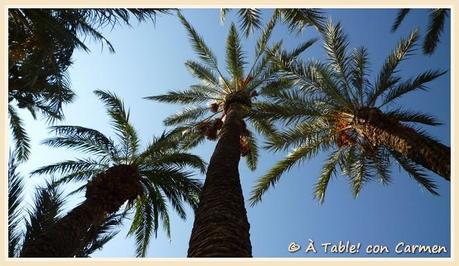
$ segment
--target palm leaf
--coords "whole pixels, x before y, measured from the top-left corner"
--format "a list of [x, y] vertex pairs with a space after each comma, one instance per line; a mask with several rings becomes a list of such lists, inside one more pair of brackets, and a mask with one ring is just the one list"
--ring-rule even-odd
[[243, 9], [239, 9], [238, 14], [240, 22], [240, 28], [244, 33], [247, 37], [252, 33], [253, 33], [255, 29], [260, 29], [261, 27], [262, 20], [261, 16], [261, 12], [259, 9], [251, 8], [245, 8]]
[[268, 173], [258, 179], [256, 183], [251, 192], [250, 203], [252, 206], [261, 201], [262, 196], [270, 187], [275, 185], [283, 174], [288, 171], [294, 166], [299, 163], [310, 158], [315, 155], [323, 148], [328, 145], [329, 139], [325, 138], [324, 138], [306, 143], [296, 148], [291, 152], [283, 159], [275, 164], [275, 166], [268, 171]]
[[22, 120], [17, 113], [13, 106], [9, 104], [8, 107], [8, 112], [10, 120], [10, 127], [15, 143], [15, 152], [19, 161], [24, 161], [28, 159], [30, 154], [30, 139], [25, 129], [24, 128]]
[[186, 108], [179, 112], [168, 117], [164, 120], [164, 124], [167, 126], [172, 126], [181, 124], [198, 120], [200, 120], [198, 119], [210, 111], [208, 107], [197, 106], [199, 107]]
[[50, 133], [54, 133], [61, 136], [58, 137], [50, 138], [41, 142], [51, 147], [63, 147], [70, 148], [75, 150], [102, 156], [112, 157], [116, 156], [116, 149], [113, 141], [100, 132], [96, 130], [83, 127], [79, 126], [54, 126], [50, 128]]
[[325, 163], [322, 168], [319, 178], [315, 185], [314, 190], [314, 197], [322, 204], [323, 204], [325, 197], [326, 190], [328, 186], [331, 177], [336, 174], [336, 167], [341, 159], [344, 149], [339, 149], [332, 152], [328, 157]]
[[252, 171], [256, 170], [256, 168], [258, 160], [258, 156], [259, 152], [258, 151], [258, 147], [256, 141], [256, 139], [251, 131], [249, 134], [247, 137], [248, 144], [249, 148], [249, 152], [245, 158], [246, 158], [247, 165], [250, 170]]
[[284, 21], [288, 24], [291, 31], [295, 31], [299, 32], [304, 30], [306, 27], [313, 26], [320, 32], [323, 31], [324, 25], [324, 21], [325, 19], [322, 12], [318, 10], [314, 9], [279, 9], [279, 13], [281, 14]]
[[402, 60], [406, 59], [412, 52], [415, 44], [418, 38], [418, 34], [417, 30], [413, 30], [407, 38], [402, 38], [395, 49], [393, 51], [386, 59], [380, 72], [373, 90], [369, 95], [367, 105], [370, 106], [374, 106], [379, 96], [380, 96], [394, 84], [398, 81], [398, 78], [394, 77], [398, 66]]
[[227, 40], [226, 53], [226, 62], [228, 71], [231, 73], [232, 77], [236, 84], [236, 91], [238, 88], [238, 81], [242, 79], [244, 75], [244, 65], [247, 63], [243, 60], [245, 56], [241, 46], [239, 36], [236, 28], [233, 22], [231, 25]]
[[447, 71], [430, 70], [422, 73], [415, 77], [414, 79], [410, 79], [396, 86], [391, 88], [387, 93], [387, 94], [384, 98], [382, 103], [380, 107], [395, 100], [408, 93], [419, 89], [423, 90], [426, 89], [425, 84], [430, 82], [447, 73]]
[[400, 109], [396, 109], [385, 113], [390, 118], [392, 118], [402, 122], [406, 122], [419, 123], [434, 126], [440, 125], [443, 124], [433, 117], [425, 113], [406, 110]]
[[411, 10], [406, 8], [405, 9], [401, 9], [399, 10], [396, 18], [392, 27], [391, 31], [394, 32], [397, 30], [406, 16]]
[[93, 92], [103, 101], [107, 108], [107, 112], [112, 119], [112, 123], [123, 146], [126, 161], [133, 160], [134, 155], [136, 154], [139, 147], [139, 139], [135, 130], [130, 123], [129, 118], [129, 112], [124, 106], [124, 104], [120, 98], [116, 94], [99, 90]]
[[411, 177], [421, 186], [434, 195], [439, 195], [437, 191], [438, 188], [436, 184], [426, 175], [425, 171], [407, 158], [404, 157], [394, 152], [391, 152], [391, 155], [397, 160], [400, 165], [408, 174]]
[[444, 27], [446, 17], [448, 16], [448, 9], [434, 9], [429, 16], [429, 24], [426, 36], [424, 40], [423, 46], [423, 50], [425, 54], [432, 54], [434, 51], [438, 43]]
[[8, 167], [8, 257], [16, 257], [21, 239], [21, 235], [19, 230], [20, 220], [24, 217], [20, 214], [20, 210], [19, 208], [23, 199], [23, 195], [24, 185], [22, 180], [22, 176], [18, 173], [17, 168], [17, 161], [15, 153], [10, 152], [9, 156]]
[[193, 48], [198, 55], [201, 60], [214, 71], [219, 72], [219, 78], [223, 79], [224, 83], [228, 86], [228, 82], [224, 78], [224, 77], [218, 68], [218, 65], [216, 57], [196, 31], [180, 12], [176, 12], [181, 22], [185, 27], [188, 33], [190, 39], [192, 43]]

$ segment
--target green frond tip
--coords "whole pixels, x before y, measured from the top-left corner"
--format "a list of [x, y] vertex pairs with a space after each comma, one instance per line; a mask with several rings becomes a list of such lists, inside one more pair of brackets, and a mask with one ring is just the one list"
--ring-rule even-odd
[[318, 200], [320, 204], [323, 204], [325, 197], [326, 190], [328, 186], [330, 180], [333, 175], [335, 175], [336, 171], [336, 167], [341, 158], [343, 151], [343, 149], [338, 149], [330, 154], [324, 165], [322, 166], [322, 170], [318, 179], [317, 183], [315, 184], [314, 191], [314, 197]]
[[251, 8], [247, 8], [243, 9], [239, 9], [238, 14], [240, 22], [240, 27], [241, 29], [244, 33], [247, 38], [251, 33], [253, 33], [255, 29], [260, 29], [262, 20], [261, 16], [261, 12], [259, 9]]
[[258, 179], [256, 183], [251, 192], [251, 196], [249, 200], [251, 206], [253, 206], [262, 200], [263, 194], [272, 186], [274, 187], [284, 173], [288, 171], [295, 165], [306, 159], [311, 152], [314, 152], [315, 148], [308, 145], [305, 145], [293, 150], [286, 158], [276, 163], [276, 165], [268, 171], [268, 173]]
[[190, 89], [189, 90], [179, 91], [170, 91], [166, 94], [162, 95], [152, 96], [145, 97], [145, 99], [157, 101], [166, 103], [183, 104], [197, 104], [205, 102], [212, 100], [212, 98], [208, 96], [208, 94], [204, 92]]
[[255, 53], [257, 57], [261, 55], [264, 52], [272, 34], [272, 33], [277, 21], [277, 17], [275, 13], [266, 26], [259, 38], [257, 42], [256, 49], [256, 53]]
[[407, 158], [404, 157], [394, 152], [391, 152], [392, 156], [396, 159], [401, 167], [402, 168], [407, 172], [409, 176], [415, 180], [418, 184], [432, 194], [436, 196], [440, 196], [437, 190], [438, 188], [434, 181], [431, 180], [423, 169]]
[[200, 59], [212, 68], [217, 68], [217, 61], [216, 57], [210, 49], [205, 43], [203, 39], [201, 37], [181, 13], [181, 11], [177, 12], [179, 18], [181, 22], [185, 27], [188, 33], [190, 39], [192, 43], [193, 48], [198, 55]]
[[429, 25], [426, 36], [424, 40], [423, 47], [423, 52], [426, 54], [431, 55], [434, 51], [439, 41], [444, 28], [445, 20], [448, 15], [448, 9], [433, 9], [429, 17]]
[[[246, 63], [244, 60], [244, 53], [242, 50], [238, 33], [234, 23], [232, 23], [230, 29], [229, 34], [227, 39], [226, 54], [226, 62], [228, 70], [231, 73], [233, 80], [237, 81], [243, 78], [244, 74], [244, 66]], [[237, 85], [238, 82], [236, 82], [236, 87]]]
[[393, 76], [396, 72], [397, 68], [401, 62], [409, 56], [413, 51], [415, 44], [418, 39], [418, 30], [416, 29], [410, 33], [408, 37], [401, 39], [396, 47], [392, 52], [386, 59], [380, 72], [373, 90], [369, 93], [368, 97], [367, 106], [375, 106], [377, 99], [393, 85], [398, 82], [398, 78]]
[[410, 9], [401, 9], [399, 10], [393, 25], [392, 26], [391, 31], [394, 32], [398, 29], [402, 22], [405, 18], [407, 14], [412, 10]]
[[23, 122], [16, 110], [13, 106], [9, 104], [8, 107], [8, 111], [10, 122], [10, 127], [15, 144], [15, 153], [19, 162], [25, 161], [29, 158], [31, 146], [30, 142], [30, 138], [27, 133], [24, 127]]
[[248, 153], [245, 157], [247, 164], [248, 168], [252, 171], [254, 171], [256, 170], [259, 154], [258, 147], [256, 142], [256, 138], [254, 137], [252, 132], [249, 132], [249, 134], [247, 137], [247, 143], [249, 148], [249, 152]]

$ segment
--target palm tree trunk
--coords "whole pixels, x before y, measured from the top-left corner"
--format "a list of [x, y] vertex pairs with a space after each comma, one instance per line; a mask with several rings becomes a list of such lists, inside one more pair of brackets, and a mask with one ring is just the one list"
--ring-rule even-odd
[[125, 165], [110, 167], [107, 171], [96, 176], [96, 178], [88, 183], [86, 193], [86, 199], [82, 204], [75, 208], [48, 230], [32, 241], [23, 250], [21, 257], [73, 257], [80, 248], [85, 245], [84, 241], [87, 231], [92, 224], [97, 224], [102, 223], [107, 214], [115, 212], [128, 200], [136, 198], [141, 193], [142, 189], [139, 179], [139, 175], [135, 168]]
[[355, 130], [361, 135], [370, 141], [374, 145], [382, 145], [410, 159], [414, 162], [434, 172], [447, 180], [450, 180], [450, 147], [447, 146], [418, 132], [414, 129], [404, 125], [397, 121], [394, 121], [375, 108], [367, 112], [362, 112]]
[[196, 214], [193, 228], [189, 244], [188, 257], [251, 257], [252, 255], [249, 230], [250, 226], [248, 221], [239, 177], [238, 166], [240, 159], [239, 139], [241, 134], [243, 117], [241, 107], [239, 103], [232, 103], [227, 110], [226, 118], [223, 126], [222, 133], [211, 158], [207, 171], [205, 183], [201, 192], [199, 205]]

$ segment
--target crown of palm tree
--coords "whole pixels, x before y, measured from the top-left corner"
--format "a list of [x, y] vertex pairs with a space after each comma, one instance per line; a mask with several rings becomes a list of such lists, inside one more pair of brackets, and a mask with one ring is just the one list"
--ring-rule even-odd
[[[32, 172], [32, 174], [61, 174], [59, 182], [82, 181], [90, 180], [100, 173], [116, 165], [129, 165], [136, 168], [140, 175], [140, 181], [143, 187], [143, 193], [133, 201], [129, 201], [125, 211], [135, 209], [134, 216], [129, 233], [135, 235], [137, 246], [137, 256], [144, 256], [152, 233], [156, 236], [160, 220], [166, 232], [170, 237], [170, 227], [167, 200], [182, 219], [186, 219], [186, 215], [182, 201], [187, 203], [194, 209], [197, 205], [199, 192], [201, 186], [199, 180], [191, 178], [192, 173], [189, 169], [199, 169], [201, 173], [205, 171], [205, 163], [198, 157], [177, 148], [177, 132], [164, 133], [159, 137], [155, 138], [144, 150], [140, 150], [140, 144], [137, 134], [129, 120], [129, 112], [125, 107], [123, 103], [115, 94], [98, 90], [94, 93], [104, 102], [111, 120], [118, 142], [115, 141], [96, 130], [78, 126], [53, 126], [51, 131], [59, 136], [44, 141], [44, 143], [52, 147], [63, 147], [72, 149], [91, 155], [87, 158], [66, 161], [42, 167]], [[86, 187], [82, 186], [77, 192]]]
[[[270, 19], [257, 42], [254, 62], [249, 69], [245, 53], [242, 49], [238, 32], [235, 25], [231, 25], [227, 39], [226, 52], [226, 67], [230, 77], [225, 77], [219, 67], [216, 57], [196, 31], [182, 15], [178, 13], [179, 18], [187, 30], [193, 47], [201, 62], [189, 60], [185, 63], [192, 75], [201, 81], [201, 84], [193, 85], [188, 89], [180, 91], [171, 91], [164, 95], [145, 97], [149, 99], [169, 103], [176, 103], [188, 106], [180, 112], [166, 118], [164, 122], [166, 126], [176, 126], [178, 130], [182, 131], [182, 146], [188, 148], [197, 145], [206, 138], [213, 140], [217, 139], [222, 128], [228, 106], [237, 101], [245, 111], [245, 117], [259, 133], [273, 133], [274, 127], [258, 116], [257, 107], [264, 99], [281, 88], [289, 86], [289, 82], [276, 78], [277, 66], [270, 63], [270, 58], [275, 52], [285, 61], [293, 60], [316, 41], [316, 39], [308, 40], [291, 52], [281, 50], [281, 42], [277, 42], [268, 48], [268, 43], [277, 19], [276, 14]], [[252, 131], [244, 124], [240, 139], [241, 153], [245, 158], [250, 169], [255, 169], [258, 155], [258, 148]]]
[[[23, 209], [26, 207], [21, 204], [23, 197], [23, 186], [22, 177], [17, 171], [17, 163], [15, 154], [13, 152], [10, 156], [8, 172], [8, 200], [9, 204], [8, 213], [8, 238], [9, 242], [8, 253], [8, 257], [21, 257], [23, 251], [29, 244], [33, 240], [56, 223], [62, 216], [62, 212], [65, 201], [61, 191], [57, 182], [49, 181], [42, 187], [38, 187], [34, 195], [35, 199], [31, 209], [27, 211], [25, 216]], [[76, 256], [79, 257], [87, 257], [95, 251], [100, 248], [119, 232], [113, 229], [121, 224], [122, 215], [114, 213], [107, 216], [103, 223], [97, 226], [92, 226], [89, 230], [86, 239], [81, 241], [81, 249]], [[24, 221], [25, 229], [21, 226]]]
[[[330, 21], [323, 31], [324, 45], [329, 60], [325, 63], [315, 61], [305, 62], [298, 60], [288, 65], [284, 65], [283, 76], [293, 82], [295, 86], [278, 94], [273, 101], [259, 106], [259, 111], [264, 113], [265, 119], [284, 124], [287, 129], [270, 135], [265, 147], [276, 151], [294, 148], [286, 157], [280, 161], [265, 175], [259, 179], [251, 194], [252, 205], [261, 200], [262, 196], [270, 187], [275, 185], [283, 174], [299, 163], [315, 156], [321, 151], [330, 151], [321, 172], [315, 187], [315, 198], [323, 203], [327, 186], [332, 176], [338, 174], [339, 168], [349, 179], [354, 196], [358, 195], [363, 184], [370, 180], [379, 179], [384, 185], [390, 182], [390, 161], [394, 160], [412, 177], [431, 193], [436, 194], [436, 185], [428, 177], [422, 168], [409, 159], [381, 145], [376, 145], [357, 132], [356, 124], [363, 115], [378, 120], [382, 115], [394, 123], [402, 123], [407, 130], [416, 130], [409, 126], [414, 124], [439, 125], [438, 121], [427, 114], [394, 107], [398, 99], [411, 92], [426, 89], [426, 84], [446, 73], [442, 71], [427, 71], [405, 81], [396, 73], [400, 62], [412, 53], [418, 36], [417, 31], [413, 31], [407, 38], [402, 39], [386, 60], [375, 82], [371, 83], [368, 78], [368, 55], [365, 48], [358, 48], [349, 53], [347, 40], [339, 23], [335, 25]], [[422, 134], [426, 138], [431, 138], [417, 130], [417, 134]]]

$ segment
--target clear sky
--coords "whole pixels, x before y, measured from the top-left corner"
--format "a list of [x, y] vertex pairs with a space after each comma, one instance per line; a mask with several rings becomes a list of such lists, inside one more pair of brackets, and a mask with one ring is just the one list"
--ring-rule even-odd
[[[432, 173], [428, 174], [438, 183], [440, 196], [436, 197], [423, 190], [418, 184], [394, 165], [392, 171], [393, 183], [387, 187], [375, 182], [366, 185], [357, 199], [353, 198], [347, 179], [343, 175], [333, 179], [328, 189], [325, 203], [321, 206], [313, 197], [313, 187], [326, 154], [321, 155], [301, 165], [282, 177], [277, 186], [266, 193], [262, 202], [254, 207], [247, 206], [254, 257], [295, 257], [334, 256], [320, 248], [320, 243], [344, 241], [362, 244], [361, 252], [353, 256], [365, 256], [366, 245], [387, 245], [392, 252], [383, 255], [394, 256], [393, 250], [397, 243], [403, 241], [410, 244], [441, 245], [447, 247], [448, 253], [441, 256], [450, 256], [450, 183]], [[97, 89], [109, 90], [117, 93], [131, 109], [132, 122], [138, 131], [144, 145], [165, 129], [161, 121], [167, 116], [179, 110], [181, 106], [155, 103], [141, 98], [145, 96], [161, 94], [173, 89], [182, 89], [196, 83], [183, 65], [186, 60], [196, 58], [184, 29], [176, 16], [160, 15], [155, 26], [151, 23], [133, 23], [132, 27], [123, 26], [104, 33], [114, 46], [117, 53], [111, 55], [105, 47], [102, 51], [99, 44], [90, 44], [91, 53], [76, 51], [73, 57], [74, 63], [69, 72], [73, 89], [77, 95], [75, 102], [65, 107], [66, 120], [58, 124], [79, 125], [96, 129], [108, 135], [113, 135], [103, 106], [92, 92]], [[364, 46], [368, 48], [373, 76], [378, 72], [385, 58], [394, 47], [401, 36], [406, 36], [415, 25], [419, 25], [423, 37], [426, 27], [428, 13], [424, 10], [417, 10], [409, 14], [396, 34], [389, 31], [397, 10], [367, 9], [326, 9], [326, 15], [341, 23], [350, 40], [350, 47]], [[405, 108], [431, 113], [445, 124], [435, 127], [422, 128], [446, 144], [450, 146], [450, 72], [431, 83], [428, 91], [410, 94], [399, 102]], [[235, 18], [230, 15], [223, 25], [219, 23], [219, 9], [187, 9], [182, 12], [219, 58], [220, 63], [224, 63], [224, 51], [229, 24]], [[24, 114], [27, 129], [32, 139], [32, 153], [29, 161], [20, 168], [25, 174], [40, 166], [84, 155], [62, 149], [51, 149], [39, 144], [44, 139], [50, 136], [43, 121], [33, 121], [29, 114]], [[193, 220], [193, 213], [188, 210], [188, 221], [183, 221], [174, 214], [171, 221], [172, 236], [170, 241], [160, 229], [157, 239], [152, 239], [147, 257], [185, 257]], [[403, 77], [410, 77], [428, 69], [450, 69], [450, 22], [448, 18], [443, 36], [436, 52], [431, 56], [424, 56], [419, 49], [409, 60], [403, 62], [400, 68]], [[246, 200], [257, 178], [267, 171], [274, 163], [287, 154], [262, 151], [256, 172], [250, 172], [242, 159], [240, 166], [241, 182]], [[120, 233], [100, 251], [94, 253], [93, 257], [135, 257], [134, 238], [125, 238], [130, 221], [126, 222]], [[284, 26], [278, 26], [271, 40], [283, 39], [287, 48], [293, 48], [300, 42], [317, 36], [316, 32], [310, 29], [297, 36], [291, 35]], [[324, 53], [321, 40], [303, 54], [304, 59], [312, 58], [323, 59]], [[216, 142], [209, 141], [193, 151], [208, 161]], [[251, 60], [258, 31], [255, 36], [243, 40], [243, 46]], [[303, 247], [302, 251], [293, 254], [287, 253], [287, 246], [293, 240]], [[303, 252], [310, 238], [314, 241], [319, 252], [312, 254]], [[46, 177], [33, 177], [27, 181], [29, 191]], [[82, 197], [68, 200], [68, 207], [74, 206]], [[272, 11], [266, 9], [263, 13], [266, 23]]]

